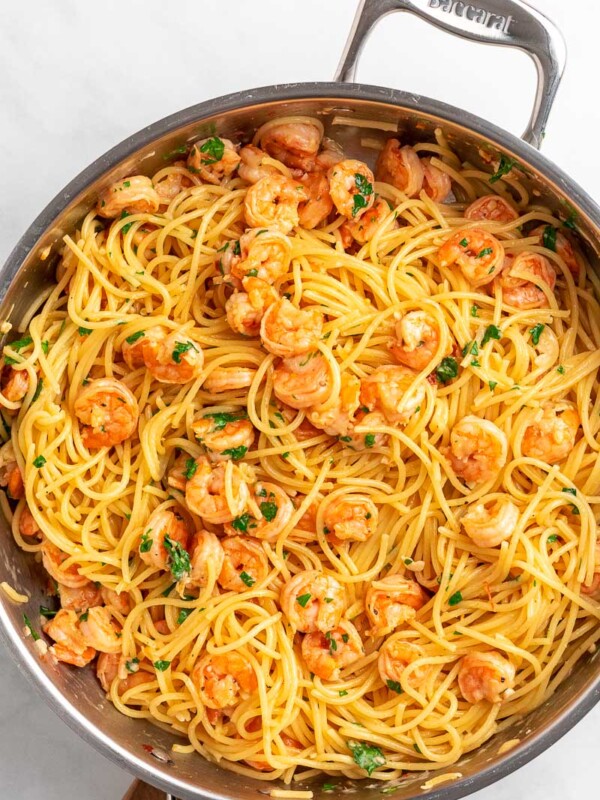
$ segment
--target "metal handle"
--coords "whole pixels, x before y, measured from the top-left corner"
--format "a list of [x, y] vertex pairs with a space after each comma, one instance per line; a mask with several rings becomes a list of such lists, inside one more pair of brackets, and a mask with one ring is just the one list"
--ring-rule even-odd
[[520, 0], [476, 0], [464, 2], [460, 0], [361, 0], [335, 77], [336, 81], [353, 82], [359, 56], [366, 41], [374, 26], [381, 18], [395, 11], [410, 12], [439, 28], [461, 37], [478, 42], [517, 48], [527, 53], [533, 60], [537, 68], [538, 82], [532, 114], [522, 138], [539, 149], [544, 136], [545, 127], [564, 69], [566, 58], [566, 45], [558, 28], [545, 16]]

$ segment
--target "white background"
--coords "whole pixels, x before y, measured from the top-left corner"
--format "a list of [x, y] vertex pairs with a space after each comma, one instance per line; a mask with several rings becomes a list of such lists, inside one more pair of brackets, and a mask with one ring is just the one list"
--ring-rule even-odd
[[[142, 0], [104, 0], [100, 3], [70, 0], [0, 0], [0, 263], [42, 207], [89, 162], [133, 132], [174, 111], [221, 94], [269, 84], [296, 81], [331, 80], [355, 11], [355, 0]], [[361, 81], [414, 91], [466, 108], [516, 133], [524, 128], [534, 90], [534, 68], [524, 54], [459, 41], [403, 14], [385, 18], [368, 43], [358, 74]], [[36, 697], [5, 652], [0, 649], [0, 796], [22, 800], [115, 800], [121, 797], [131, 779], [73, 735]], [[569, 61], [543, 150], [599, 201], [600, 164], [597, 139], [600, 126], [600, 105], [597, 100], [600, 54], [598, 43], [600, 4], [592, 0], [535, 0], [537, 6], [557, 23], [567, 39]], [[597, 771], [600, 712], [599, 707], [554, 747], [518, 772], [474, 796], [474, 800], [573, 800], [598, 796]]]

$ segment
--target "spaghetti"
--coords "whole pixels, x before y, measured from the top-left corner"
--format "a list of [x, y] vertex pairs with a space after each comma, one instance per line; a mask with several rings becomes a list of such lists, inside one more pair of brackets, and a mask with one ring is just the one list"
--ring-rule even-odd
[[598, 369], [600, 362], [598, 282], [564, 223], [528, 196], [517, 165], [503, 161], [493, 176], [459, 160], [438, 131], [435, 140], [404, 148], [393, 138], [379, 148], [376, 171], [345, 156], [314, 119], [294, 118], [268, 122], [245, 148], [216, 136], [195, 144], [188, 156], [152, 176], [130, 176], [108, 188], [65, 244], [55, 286], [32, 306], [22, 338], [5, 346], [0, 403], [8, 434], [0, 455], [16, 543], [44, 560], [61, 608], [45, 612], [51, 655], [77, 667], [94, 661], [101, 682], [119, 712], [169, 727], [181, 739], [173, 746], [181, 758], [194, 751], [243, 775], [288, 783], [317, 775], [395, 779], [403, 772], [446, 768], [549, 697], [598, 638], [600, 568], [596, 527], [600, 498]]

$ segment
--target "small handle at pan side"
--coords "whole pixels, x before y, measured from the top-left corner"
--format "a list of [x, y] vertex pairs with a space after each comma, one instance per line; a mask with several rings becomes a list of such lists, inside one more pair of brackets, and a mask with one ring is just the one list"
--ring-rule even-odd
[[545, 126], [562, 76], [566, 59], [566, 47], [561, 33], [549, 19], [520, 0], [418, 0], [361, 0], [335, 79], [344, 82], [353, 82], [360, 53], [375, 24], [386, 15], [395, 11], [410, 12], [441, 29], [463, 38], [483, 43], [513, 47], [524, 51], [531, 57], [537, 67], [538, 81], [534, 105], [523, 139], [539, 149], [544, 135]]

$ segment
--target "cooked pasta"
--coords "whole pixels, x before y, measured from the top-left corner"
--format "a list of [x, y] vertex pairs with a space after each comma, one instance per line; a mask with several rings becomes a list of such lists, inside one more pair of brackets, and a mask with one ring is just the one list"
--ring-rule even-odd
[[290, 783], [319, 774], [390, 781], [405, 772], [446, 768], [549, 697], [598, 638], [600, 562], [595, 516], [600, 512], [599, 428], [600, 311], [596, 279], [578, 246], [572, 219], [560, 220], [529, 196], [517, 164], [504, 159], [493, 174], [459, 161], [438, 130], [435, 141], [406, 146], [392, 138], [377, 148], [375, 170], [346, 156], [315, 119], [291, 118], [269, 121], [246, 146], [212, 135], [151, 177], [128, 176], [108, 187], [82, 223], [65, 241], [54, 287], [33, 304], [20, 338], [4, 347], [0, 400], [6, 432], [0, 458], [16, 544], [43, 560], [56, 600], [42, 610], [50, 657], [80, 668], [91, 664], [118, 711], [171, 728], [176, 759], [202, 756], [249, 777]]

